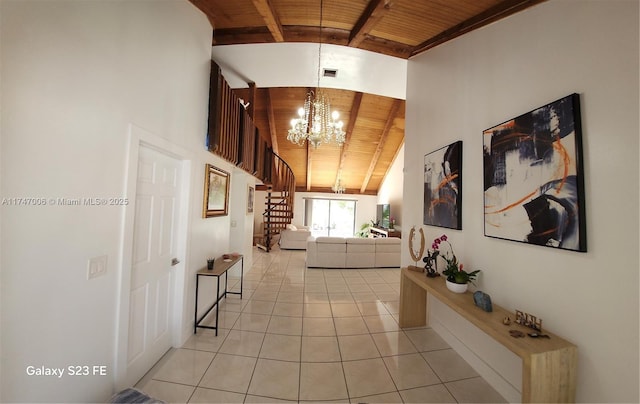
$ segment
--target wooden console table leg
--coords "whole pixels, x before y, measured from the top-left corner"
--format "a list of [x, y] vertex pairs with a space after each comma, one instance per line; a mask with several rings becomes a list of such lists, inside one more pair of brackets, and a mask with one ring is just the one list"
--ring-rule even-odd
[[576, 398], [577, 348], [572, 347], [563, 349], [536, 354], [532, 354], [529, 358], [523, 360], [523, 375], [522, 398], [522, 403], [543, 402], [574, 403]]
[[424, 326], [427, 324], [427, 291], [406, 277], [402, 271], [401, 276], [399, 310], [399, 327], [406, 328]]

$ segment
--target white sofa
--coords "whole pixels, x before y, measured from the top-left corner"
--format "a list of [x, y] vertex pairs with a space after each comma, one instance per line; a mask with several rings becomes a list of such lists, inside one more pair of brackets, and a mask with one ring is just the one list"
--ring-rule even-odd
[[353, 238], [331, 237], [309, 237], [307, 241], [306, 254], [306, 267], [335, 268], [371, 268], [400, 267], [401, 239], [392, 237], [384, 238]]
[[279, 245], [281, 249], [294, 249], [305, 250], [307, 247], [307, 240], [311, 235], [311, 233], [306, 226], [299, 226], [289, 225], [287, 229], [283, 229], [280, 233]]

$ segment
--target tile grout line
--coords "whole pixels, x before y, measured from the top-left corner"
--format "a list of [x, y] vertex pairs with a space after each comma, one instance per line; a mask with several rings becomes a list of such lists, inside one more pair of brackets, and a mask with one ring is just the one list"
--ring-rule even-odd
[[[300, 335], [301, 333], [300, 340], [300, 361], [298, 377], [298, 402], [300, 402], [301, 396], [302, 384], [301, 386], [302, 378], [302, 361], [303, 345], [304, 323], [304, 299], [306, 288], [306, 275], [304, 280], [305, 280], [303, 288], [302, 314], [301, 326]], [[306, 274], [306, 266], [305, 268], [305, 276]]]
[[[258, 362], [260, 358], [259, 356], [261, 351], [264, 344], [264, 341], [266, 337], [266, 330], [264, 331], [261, 343], [260, 348], [257, 353], [256, 361], [255, 362], [246, 389], [244, 393], [244, 398], [243, 402], [246, 401], [247, 397], [249, 394], [249, 390], [254, 377]], [[260, 280], [258, 284], [258, 288], [264, 279], [264, 275], [268, 272], [273, 262], [272, 260], [268, 266], [266, 270], [262, 275]], [[235, 326], [240, 317], [244, 312], [244, 310], [249, 303], [248, 301], [247, 303], [242, 309], [236, 321], [233, 326]], [[269, 319], [269, 323], [267, 323], [267, 328], [271, 320], [271, 316]], [[247, 331], [245, 330], [236, 330], [239, 331]], [[250, 301], [254, 299], [249, 298]], [[236, 355], [239, 356], [244, 356], [242, 355]]]
[[[256, 359], [247, 387], [245, 394], [245, 398], [244, 400], [245, 402], [249, 393], [250, 389], [257, 367], [258, 363], [260, 359], [260, 354], [264, 345], [264, 342], [266, 338], [266, 331], [271, 321], [271, 314], [268, 322], [264, 334], [263, 332], [263, 337], [260, 345], [260, 349], [258, 350]], [[273, 263], [272, 261], [267, 269], [267, 273]], [[278, 295], [281, 285], [281, 281], [278, 290]], [[276, 296], [276, 302], [277, 300], [277, 294]]]
[[[457, 400], [440, 376], [426, 359], [424, 353], [447, 350], [451, 348], [441, 348], [424, 351], [420, 351], [414, 341], [407, 333], [404, 329], [390, 330], [386, 329], [385, 323], [377, 324], [373, 324], [375, 332], [373, 332], [369, 324], [365, 321], [366, 313], [369, 313], [371, 318], [376, 316], [369, 311], [374, 309], [373, 306], [368, 308], [368, 303], [373, 303], [378, 302], [384, 310], [384, 314], [389, 314], [389, 318], [385, 317], [385, 322], [389, 319], [393, 319], [396, 324], [398, 322], [397, 313], [393, 313], [396, 309], [397, 304], [390, 296], [391, 293], [398, 293], [395, 287], [396, 281], [391, 279], [392, 275], [390, 272], [386, 272], [376, 271], [375, 274], [384, 280], [384, 285], [392, 289], [391, 291], [384, 287], [377, 287], [378, 291], [374, 291], [366, 281], [369, 274], [358, 271], [359, 276], [365, 278], [365, 284], [371, 288], [372, 297], [361, 296], [366, 299], [376, 298], [370, 302], [361, 301], [356, 298], [356, 294], [348, 285], [360, 285], [359, 281], [354, 279], [347, 283], [348, 278], [357, 278], [351, 274], [347, 278], [343, 272], [332, 273], [330, 277], [326, 276], [328, 272], [326, 269], [322, 270], [322, 279], [321, 283], [309, 276], [308, 268], [302, 263], [302, 269], [298, 268], [301, 263], [298, 258], [292, 254], [279, 255], [280, 259], [270, 259], [266, 269], [263, 264], [260, 267], [252, 266], [251, 271], [257, 270], [256, 275], [260, 275], [260, 280], [252, 280], [252, 282], [258, 282], [247, 299], [247, 303], [243, 305], [239, 312], [238, 317], [233, 321], [223, 339], [217, 346], [212, 358], [204, 372], [195, 386], [185, 385], [193, 388], [187, 401], [191, 400], [195, 397], [196, 391], [200, 388], [208, 390], [228, 391], [224, 389], [214, 388], [209, 388], [200, 386], [206, 374], [212, 367], [214, 362], [219, 355], [223, 344], [227, 341], [229, 333], [238, 325], [242, 315], [263, 314], [265, 313], [250, 313], [246, 311], [248, 306], [254, 302], [258, 303], [256, 308], [263, 304], [257, 302], [263, 302], [272, 304], [269, 314], [264, 314], [269, 316], [258, 351], [255, 361], [244, 396], [244, 402], [247, 402], [249, 396], [256, 397], [262, 397], [257, 394], [249, 394], [249, 390], [256, 376], [258, 362], [260, 361], [262, 352], [265, 347], [266, 341], [268, 335], [292, 335], [290, 334], [279, 334], [286, 331], [277, 331], [272, 333], [268, 332], [269, 328], [273, 321], [273, 317], [278, 303], [278, 298], [282, 297], [290, 301], [286, 304], [293, 304], [289, 298], [294, 296], [286, 296], [280, 294], [290, 292], [298, 292], [297, 287], [301, 287], [302, 291], [300, 330], [299, 338], [300, 342], [298, 368], [298, 386], [297, 401], [302, 403], [302, 387], [303, 343], [305, 322], [309, 322], [312, 317], [306, 316], [305, 308], [306, 304], [326, 303], [322, 296], [318, 296], [321, 300], [315, 301], [316, 297], [312, 295], [313, 302], [305, 303], [307, 292], [320, 295], [325, 295], [331, 317], [331, 323], [333, 327], [333, 335], [329, 336], [335, 339], [339, 356], [340, 364], [343, 374], [343, 381], [346, 389], [347, 401], [357, 402], [368, 396], [351, 397], [345, 369], [345, 362], [351, 362], [366, 359], [354, 359], [350, 361], [345, 361], [343, 349], [340, 344], [340, 339], [338, 334], [337, 323], [340, 319], [347, 318], [359, 318], [364, 324], [366, 331], [362, 331], [356, 334], [346, 334], [346, 336], [360, 336], [369, 335], [376, 349], [377, 355], [376, 359], [381, 359], [383, 363], [384, 368], [391, 380], [395, 389], [394, 391], [374, 394], [373, 396], [396, 393], [401, 401], [405, 401], [401, 394], [396, 381], [392, 376], [385, 358], [413, 355], [415, 353], [400, 353], [400, 349], [394, 354], [392, 349], [389, 355], [383, 356], [374, 336], [387, 333], [394, 332], [398, 333], [397, 338], [405, 338], [409, 341], [409, 345], [425, 362], [430, 370], [432, 371], [439, 383], [428, 384], [415, 387], [407, 388], [401, 391], [409, 391], [431, 386], [440, 385], [455, 400]], [[253, 294], [261, 285], [270, 287], [277, 283], [277, 292], [273, 301], [253, 299]], [[336, 313], [334, 306], [336, 304], [345, 303], [342, 298], [351, 299], [346, 302], [353, 302], [359, 314], [359, 316], [337, 317], [337, 314], [351, 314], [350, 308], [345, 307], [345, 312], [339, 307], [341, 313]], [[484, 379], [480, 376], [474, 376], [460, 379], [451, 380], [449, 383], [460, 381], [478, 379]], [[297, 314], [297, 308], [295, 312], [287, 311], [286, 314], [279, 317], [294, 318], [299, 317], [291, 314]], [[207, 350], [188, 348], [178, 348], [182, 349], [200, 352], [212, 352]], [[324, 287], [325, 291], [318, 291], [319, 287], [309, 285], [319, 283]], [[340, 279], [346, 286], [346, 290], [342, 290], [344, 286], [339, 282], [332, 283], [333, 279], [337, 280]], [[182, 384], [152, 378], [152, 380], [156, 380], [177, 385]], [[279, 362], [295, 362], [283, 359], [270, 359]], [[236, 331], [256, 333], [256, 331], [236, 329]], [[330, 295], [345, 295], [343, 296], [338, 296], [332, 301]], [[338, 291], [329, 288], [329, 284], [333, 284]], [[291, 399], [280, 399], [276, 397], [270, 397], [278, 400], [287, 401]], [[360, 290], [362, 287], [355, 286], [353, 290]], [[374, 310], [378, 315], [383, 314], [378, 310]], [[336, 363], [333, 361], [327, 362], [316, 362], [319, 363]], [[253, 358], [253, 356], [241, 355], [237, 355]], [[430, 327], [420, 327], [420, 329], [427, 329]], [[379, 279], [375, 278], [369, 280], [378, 281]], [[326, 400], [310, 400], [313, 401], [328, 401]], [[226, 311], [223, 305], [221, 311]], [[289, 358], [289, 356], [282, 356], [282, 358]], [[237, 394], [239, 393], [230, 391], [228, 392]], [[288, 284], [284, 281], [288, 279]], [[291, 285], [291, 290], [287, 289]], [[325, 309], [321, 309], [321, 314]], [[348, 324], [345, 320], [344, 324]]]
[[[338, 334], [334, 316], [333, 313], [333, 307], [330, 302], [330, 308], [332, 315], [332, 321], [336, 335], [336, 341], [338, 349], [338, 352], [340, 356], [340, 365], [342, 369], [344, 382], [345, 384], [345, 388], [347, 395], [347, 400], [351, 401], [351, 395], [349, 391], [349, 385], [347, 379], [346, 372], [344, 366], [344, 359], [342, 355], [342, 350], [340, 346], [340, 342], [337, 334]], [[325, 279], [325, 285], [328, 291], [329, 287], [326, 283], [326, 277]]]

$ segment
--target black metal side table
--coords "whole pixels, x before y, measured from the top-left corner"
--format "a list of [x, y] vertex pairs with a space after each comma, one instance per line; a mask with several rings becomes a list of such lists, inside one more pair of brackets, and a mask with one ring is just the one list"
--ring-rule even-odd
[[[194, 335], [197, 331], [197, 328], [206, 328], [215, 330], [215, 335], [218, 336], [218, 330], [219, 308], [216, 308], [215, 321], [215, 326], [200, 325], [204, 318], [210, 313], [212, 309], [218, 306], [220, 301], [228, 294], [234, 294], [242, 296], [244, 263], [242, 255], [237, 255], [225, 260], [221, 257], [215, 259], [213, 269], [210, 270], [205, 267], [197, 271], [196, 276], [196, 291], [195, 302], [194, 325]], [[217, 284], [216, 289], [216, 299], [210, 308], [198, 319], [198, 308], [199, 282], [201, 276], [216, 277]], [[227, 290], [228, 281], [228, 277], [227, 273], [239, 260], [241, 265], [240, 292], [232, 292]], [[220, 279], [224, 274], [224, 292], [220, 295]]]

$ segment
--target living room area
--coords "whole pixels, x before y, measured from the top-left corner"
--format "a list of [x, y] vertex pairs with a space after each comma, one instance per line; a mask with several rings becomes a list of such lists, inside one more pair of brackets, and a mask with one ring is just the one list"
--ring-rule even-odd
[[[293, 210], [286, 242], [283, 248], [288, 249], [306, 249], [306, 238], [304, 233], [293, 234], [297, 229], [309, 231], [307, 236], [322, 237], [369, 237], [371, 227], [377, 222], [381, 229], [391, 227], [395, 230], [392, 237], [401, 237], [402, 229], [403, 188], [404, 146], [401, 146], [380, 186], [377, 195], [343, 194], [320, 192], [296, 192], [294, 197]], [[261, 214], [266, 211], [267, 191], [256, 189], [255, 194], [253, 226], [254, 235], [261, 240], [265, 217]], [[387, 211], [384, 216], [378, 209], [382, 206], [386, 206]], [[274, 243], [281, 241], [281, 235]]]
[[[322, 146], [289, 163], [303, 167], [290, 220], [294, 225], [305, 226], [305, 200], [355, 200], [354, 230], [376, 218], [377, 205], [388, 204], [402, 235], [399, 268], [307, 268], [305, 250], [281, 250], [276, 243], [269, 254], [251, 244], [263, 207], [262, 178], [211, 151], [207, 139], [212, 57], [238, 48], [240, 56], [258, 55], [259, 62], [242, 61], [231, 73], [251, 68], [265, 75], [245, 75], [272, 96], [299, 70], [318, 71], [282, 61], [316, 59], [317, 43], [313, 45], [313, 58], [300, 58], [299, 43], [270, 43], [258, 54], [247, 44], [212, 46], [212, 24], [193, 1], [1, 1], [0, 8], [2, 107], [0, 154], [2, 160], [0, 402], [104, 402], [121, 389], [135, 385], [153, 365], [130, 369], [146, 339], [162, 333], [169, 354], [138, 385], [159, 398], [181, 401], [389, 401], [520, 401], [523, 388], [522, 359], [436, 298], [415, 305], [428, 310], [429, 327], [399, 327], [401, 270], [417, 263], [408, 247], [410, 229], [424, 230], [427, 249], [445, 234], [465, 268], [481, 271], [475, 285], [498, 305], [544, 318], [544, 326], [576, 346], [575, 402], [638, 402], [639, 352], [638, 109], [639, 2], [622, 0], [514, 2], [529, 7], [408, 58], [393, 59], [401, 68], [371, 62], [363, 69], [383, 77], [337, 75], [340, 79], [392, 87], [395, 99], [404, 101], [402, 125], [387, 112], [397, 103], [388, 99], [359, 99], [374, 111], [363, 121], [404, 132], [402, 153], [384, 153], [391, 169], [370, 174], [381, 181], [361, 189], [369, 170], [342, 169], [359, 180], [341, 195], [331, 191], [344, 149]], [[511, 175], [543, 172], [544, 155], [562, 163], [576, 149], [584, 164], [583, 208], [588, 244], [579, 251], [559, 248], [557, 239], [542, 246], [486, 234], [502, 228], [484, 218], [500, 184], [484, 185]], [[522, 141], [523, 156], [549, 151], [530, 163], [531, 170], [505, 170], [521, 156], [509, 150], [509, 160], [494, 159], [497, 175], [485, 177], [487, 130], [568, 95], [579, 99], [582, 145], [569, 150], [554, 141], [535, 148]], [[425, 225], [426, 155], [458, 142], [464, 145], [460, 175], [464, 180], [461, 230]], [[245, 297], [229, 296], [220, 303], [221, 331], [193, 330], [196, 296], [215, 300], [215, 284], [197, 290], [197, 273], [206, 268], [208, 260], [235, 253], [243, 256]], [[139, 212], [174, 212], [177, 236], [152, 240], [176, 241], [159, 260], [164, 276], [140, 287], [134, 266], [148, 260], [137, 236], [159, 224], [137, 219]], [[175, 179], [176, 209], [150, 209], [137, 184], [151, 178]], [[65, 368], [76, 365], [106, 367], [107, 374], [66, 377], [28, 375], [26, 368]], [[173, 177], [140, 159], [142, 149], [158, 152], [178, 166]], [[327, 2], [350, 9], [354, 26], [367, 3], [417, 6], [432, 2]], [[277, 106], [290, 120], [316, 80], [299, 85], [300, 94]], [[507, 318], [496, 327], [506, 338], [535, 347], [555, 342], [531, 336], [510, 336]], [[307, 189], [306, 173], [320, 173], [330, 151], [334, 162], [321, 187]], [[171, 298], [166, 310], [147, 314], [142, 305], [159, 300], [151, 289]], [[224, 208], [215, 196], [224, 186], [204, 187], [211, 178], [229, 186]], [[380, 143], [380, 136], [365, 141], [369, 166]], [[348, 111], [358, 99], [331, 88]], [[562, 199], [548, 195], [550, 211], [561, 212]], [[237, 290], [240, 268], [229, 272], [230, 289]], [[117, 201], [109, 206], [65, 202], [96, 200]], [[490, 213], [507, 218], [511, 203]], [[220, 7], [246, 3], [214, 0]], [[288, 120], [276, 132], [286, 137]], [[540, 186], [517, 195], [539, 194]], [[264, 6], [283, 2], [253, 1]], [[507, 137], [509, 148], [519, 135]], [[360, 155], [346, 155], [345, 164]], [[281, 74], [266, 73], [269, 66]]]

